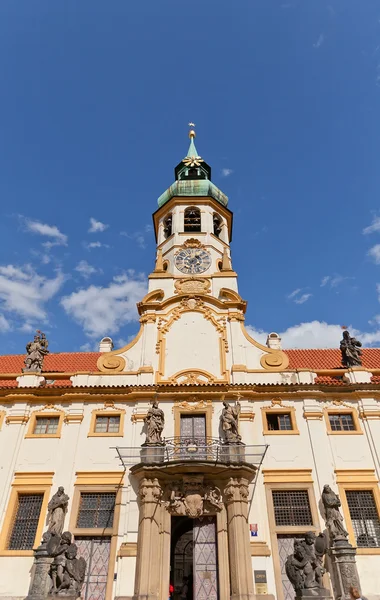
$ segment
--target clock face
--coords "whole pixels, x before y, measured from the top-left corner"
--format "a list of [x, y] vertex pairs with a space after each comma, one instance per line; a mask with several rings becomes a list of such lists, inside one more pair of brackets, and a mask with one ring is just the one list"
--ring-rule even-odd
[[175, 259], [175, 264], [178, 270], [186, 274], [197, 274], [205, 272], [211, 266], [211, 257], [208, 251], [198, 248], [187, 248], [178, 252]]

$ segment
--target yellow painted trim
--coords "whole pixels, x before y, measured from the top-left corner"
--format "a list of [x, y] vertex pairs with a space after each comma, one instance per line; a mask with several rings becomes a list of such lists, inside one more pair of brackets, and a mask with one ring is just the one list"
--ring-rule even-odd
[[[300, 483], [313, 483], [312, 474], [312, 469], [263, 469], [264, 484], [283, 483], [299, 484]], [[287, 489], [284, 485], [283, 489]]]
[[194, 398], [193, 401], [190, 397], [189, 400], [185, 400], [181, 402], [175, 400], [172, 410], [174, 417], [174, 432], [175, 437], [180, 437], [180, 423], [181, 415], [198, 414], [204, 414], [206, 421], [206, 437], [212, 437], [212, 421], [213, 407], [211, 399], [204, 399]]
[[[32, 412], [30, 416], [29, 425], [25, 438], [60, 438], [61, 434], [62, 426], [65, 414], [63, 410], [58, 409], [51, 405], [49, 405], [49, 410], [40, 409]], [[35, 434], [34, 432], [37, 422], [37, 417], [48, 418], [58, 418], [58, 425], [56, 433], [52, 434]]]
[[117, 557], [133, 557], [137, 556], [137, 542], [128, 542], [126, 543], [122, 543], [117, 554]]
[[123, 471], [76, 471], [76, 477], [75, 486], [98, 486], [109, 485], [120, 486], [123, 484], [123, 480], [125, 472]]
[[265, 541], [251, 541], [250, 544], [251, 556], [271, 556], [271, 551], [268, 545]]
[[[115, 407], [109, 407], [101, 409], [93, 409], [91, 416], [90, 428], [87, 437], [124, 437], [124, 429], [125, 409], [119, 409]], [[103, 416], [107, 417], [112, 416], [120, 416], [119, 429], [118, 433], [110, 432], [105, 432], [103, 433], [95, 431], [96, 422], [97, 416]]]
[[2, 529], [0, 536], [0, 556], [33, 556], [33, 549], [27, 550], [8, 550], [7, 548], [17, 508], [18, 500], [18, 496], [22, 494], [28, 494], [39, 493], [43, 495], [41, 510], [35, 538], [33, 548], [37, 547], [41, 540], [46, 516], [52, 482], [54, 473], [50, 472], [16, 472], [12, 483], [10, 495]]
[[[281, 407], [275, 404], [270, 407], [261, 407], [262, 414], [263, 430], [263, 435], [299, 435], [299, 431], [296, 422], [295, 407]], [[268, 429], [268, 425], [266, 416], [268, 413], [277, 414], [289, 414], [290, 416], [292, 426], [292, 430], [277, 430], [273, 431]]]
[[144, 421], [147, 415], [147, 412], [143, 413], [132, 413], [131, 417], [131, 421], [134, 423], [141, 421]]
[[83, 421], [84, 415], [82, 414], [73, 414], [67, 413], [64, 418], [64, 420], [66, 424], [75, 423], [80, 423]]
[[248, 333], [246, 329], [243, 320], [240, 324], [241, 326], [242, 332], [248, 342], [266, 353], [261, 357], [260, 362], [261, 366], [266, 370], [273, 371], [286, 370], [289, 365], [289, 359], [287, 355], [281, 350], [277, 350], [269, 348], [259, 343], [251, 337]]
[[321, 411], [309, 411], [304, 409], [303, 415], [305, 419], [316, 420], [323, 420], [323, 412]]
[[[360, 424], [357, 410], [354, 408], [337, 407], [339, 408], [324, 408], [323, 411], [325, 419], [327, 432], [328, 435], [362, 435], [363, 433]], [[354, 431], [333, 431], [331, 428], [329, 417], [330, 414], [351, 414], [352, 416], [355, 429]]]
[[136, 344], [142, 336], [144, 328], [144, 323], [141, 323], [140, 329], [135, 338], [125, 346], [123, 348], [115, 350], [102, 354], [99, 358], [97, 362], [97, 366], [99, 370], [104, 373], [108, 373], [109, 371], [118, 372], [123, 372], [125, 368], [126, 364], [125, 359], [120, 355], [126, 352]]
[[23, 425], [27, 424], [29, 420], [29, 416], [25, 414], [21, 415], [7, 415], [5, 420], [7, 425], [14, 424], [23, 424]]
[[336, 480], [338, 484], [369, 483], [377, 483], [378, 481], [374, 469], [335, 469]]
[[369, 420], [374, 419], [380, 419], [380, 410], [371, 410], [359, 408], [359, 415], [361, 419]]
[[0, 431], [2, 427], [4, 421], [5, 415], [6, 414], [5, 411], [0, 411]]

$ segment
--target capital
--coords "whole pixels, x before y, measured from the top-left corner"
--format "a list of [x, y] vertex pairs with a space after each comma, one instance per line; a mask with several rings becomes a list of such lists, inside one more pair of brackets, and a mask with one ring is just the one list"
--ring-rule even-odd
[[139, 495], [141, 503], [158, 503], [164, 493], [159, 482], [157, 478], [143, 478], [140, 483], [139, 488]]
[[232, 502], [248, 502], [249, 491], [248, 487], [249, 483], [248, 479], [244, 478], [233, 478], [231, 477], [228, 481], [224, 489], [224, 494], [227, 505]]

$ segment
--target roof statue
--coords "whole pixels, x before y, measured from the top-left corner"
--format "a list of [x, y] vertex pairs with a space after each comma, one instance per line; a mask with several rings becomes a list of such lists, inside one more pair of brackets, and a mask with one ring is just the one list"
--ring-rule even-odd
[[48, 341], [45, 334], [38, 330], [37, 330], [33, 341], [29, 342], [26, 347], [27, 355], [24, 362], [25, 366], [23, 370], [24, 374], [29, 372], [34, 373], [40, 373], [42, 369], [44, 357], [49, 353], [48, 348]]
[[347, 367], [362, 366], [362, 351], [361, 349], [362, 343], [355, 338], [350, 336], [349, 332], [346, 329], [343, 333], [343, 337], [340, 343], [340, 348], [342, 356], [342, 366]]

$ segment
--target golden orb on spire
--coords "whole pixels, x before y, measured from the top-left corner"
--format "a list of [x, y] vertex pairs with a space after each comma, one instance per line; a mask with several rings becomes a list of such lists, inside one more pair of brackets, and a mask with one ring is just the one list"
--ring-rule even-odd
[[188, 124], [191, 129], [190, 128], [189, 134], [189, 138], [194, 138], [196, 137], [196, 133], [193, 127], [195, 127], [195, 123], [191, 122], [188, 123]]

